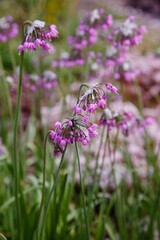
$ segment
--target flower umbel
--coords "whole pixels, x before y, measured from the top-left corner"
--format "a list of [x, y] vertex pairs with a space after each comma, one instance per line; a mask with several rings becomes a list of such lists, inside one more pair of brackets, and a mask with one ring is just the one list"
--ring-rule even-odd
[[55, 130], [50, 132], [50, 138], [53, 143], [54, 148], [54, 152], [53, 155], [56, 156], [61, 155], [59, 154], [63, 153], [65, 147], [68, 142], [69, 145], [69, 143], [73, 144], [75, 142], [81, 142], [83, 146], [87, 146], [91, 139], [96, 137], [99, 135], [98, 134], [95, 130], [97, 129], [98, 125], [89, 123], [88, 120], [87, 115], [86, 117], [81, 115], [77, 115], [73, 117], [72, 117], [67, 121], [63, 123], [57, 122], [55, 124]]
[[14, 38], [18, 33], [18, 26], [17, 24], [13, 22], [13, 20], [12, 16], [6, 16], [1, 18], [0, 19], [0, 40], [1, 42], [5, 42], [10, 38]]
[[[98, 83], [93, 86], [92, 87], [87, 84], [82, 84], [79, 93], [78, 100], [76, 105], [74, 105], [72, 109], [74, 110], [75, 114], [77, 114], [81, 113], [81, 107], [82, 105], [82, 109], [85, 111], [87, 110], [88, 113], [95, 113], [99, 105], [99, 108], [104, 109], [106, 104], [106, 100], [108, 96], [109, 92], [118, 94], [118, 89], [114, 86], [110, 84], [100, 83]], [[84, 92], [85, 93], [81, 95], [82, 86], [83, 87], [87, 87], [88, 89], [88, 90]], [[104, 85], [105, 85], [107, 92], [101, 87]]]
[[50, 25], [44, 22], [39, 20], [35, 20], [34, 22], [28, 21], [27, 20], [24, 24], [24, 29], [27, 24], [26, 32], [25, 30], [23, 42], [20, 46], [19, 44], [18, 51], [21, 52], [27, 50], [36, 50], [38, 46], [39, 47], [42, 47], [44, 51], [45, 50], [49, 50], [50, 49], [50, 45], [46, 42], [47, 39], [50, 40], [53, 38], [58, 37], [58, 34], [57, 29], [55, 25]]

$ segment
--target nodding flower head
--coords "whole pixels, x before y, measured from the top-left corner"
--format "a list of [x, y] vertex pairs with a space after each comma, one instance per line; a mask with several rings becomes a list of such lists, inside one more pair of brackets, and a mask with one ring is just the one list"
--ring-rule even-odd
[[[77, 103], [78, 104], [74, 105], [72, 109], [74, 110], [75, 114], [80, 114], [83, 108], [84, 111], [88, 110], [86, 111], [89, 113], [95, 113], [98, 108], [104, 109], [106, 104], [107, 96], [109, 92], [118, 94], [118, 89], [114, 86], [111, 84], [99, 83], [92, 86], [87, 85], [89, 84], [82, 84], [80, 88]], [[81, 92], [83, 87], [89, 88], [86, 90], [81, 96]], [[106, 86], [104, 89], [103, 86]]]
[[[42, 47], [44, 51], [45, 50], [49, 50], [50, 49], [50, 45], [46, 42], [47, 39], [50, 40], [53, 38], [58, 37], [58, 34], [57, 29], [55, 25], [50, 25], [42, 21], [36, 20], [34, 22], [28, 21], [25, 22], [23, 28], [25, 29], [23, 42], [21, 43], [23, 44], [19, 45], [18, 50], [20, 52], [27, 50], [36, 50], [38, 46], [39, 47]], [[27, 28], [24, 27], [27, 25]]]
[[101, 116], [100, 123], [100, 125], [107, 125], [109, 130], [111, 131], [114, 128], [121, 129], [123, 135], [127, 137], [128, 136], [135, 133], [137, 129], [138, 130], [141, 132], [145, 132], [144, 131], [148, 125], [150, 125], [155, 121], [151, 118], [147, 118], [143, 120], [142, 118], [138, 117], [136, 117], [130, 113], [126, 112], [124, 112], [120, 114], [116, 112], [112, 111], [107, 108], [105, 108]]
[[0, 40], [1, 42], [5, 42], [10, 38], [14, 38], [18, 33], [18, 25], [15, 23], [14, 22], [12, 17], [10, 16], [6, 16], [1, 18], [0, 19]]
[[53, 144], [54, 150], [53, 155], [56, 156], [61, 155], [59, 154], [63, 153], [66, 144], [72, 144], [76, 141], [77, 142], [81, 142], [83, 146], [87, 146], [91, 139], [96, 137], [99, 135], [98, 134], [95, 130], [97, 129], [98, 125], [89, 123], [89, 120], [87, 116], [77, 115], [73, 117], [72, 117], [65, 122], [64, 123], [58, 122], [55, 123], [55, 130], [50, 132], [50, 138]]

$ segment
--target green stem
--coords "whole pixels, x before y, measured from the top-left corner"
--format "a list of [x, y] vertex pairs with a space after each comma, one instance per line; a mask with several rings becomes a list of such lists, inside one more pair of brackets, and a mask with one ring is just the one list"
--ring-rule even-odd
[[49, 131], [46, 135], [44, 145], [44, 151], [43, 166], [43, 183], [42, 192], [42, 196], [41, 201], [39, 214], [38, 219], [38, 221], [36, 233], [36, 239], [38, 240], [38, 232], [40, 220], [42, 211], [43, 204], [45, 196], [45, 183], [46, 167], [46, 156], [47, 140], [48, 136], [51, 131]]
[[66, 146], [63, 152], [59, 166], [55, 177], [55, 180], [50, 192], [46, 205], [44, 207], [44, 216], [42, 220], [42, 225], [40, 231], [39, 239], [41, 240], [43, 236], [43, 231], [47, 215], [48, 210], [52, 195], [54, 191], [56, 186], [57, 186], [59, 175], [63, 162], [65, 153], [66, 152], [67, 144], [66, 145]]
[[86, 230], [86, 239], [89, 240], [90, 240], [90, 234], [88, 221], [86, 209], [85, 203], [84, 188], [82, 180], [81, 171], [80, 162], [77, 143], [75, 140], [76, 155], [77, 153], [78, 164], [80, 179], [81, 188], [82, 194], [83, 207], [84, 213], [85, 222]]
[[12, 107], [11, 98], [7, 84], [5, 78], [3, 66], [1, 56], [0, 57], [0, 65], [2, 72], [2, 78], [4, 87], [4, 91], [5, 91], [6, 96], [5, 100], [6, 99], [8, 103], [8, 108], [11, 120], [11, 125], [13, 128], [13, 116]]
[[87, 45], [86, 54], [86, 58], [85, 71], [85, 82], [88, 82], [89, 70], [89, 65], [88, 56], [89, 52], [89, 48]]
[[159, 183], [159, 187], [157, 195], [155, 201], [153, 205], [152, 213], [151, 214], [150, 221], [148, 229], [148, 236], [152, 237], [149, 239], [152, 239], [153, 235], [153, 226], [155, 218], [156, 210], [157, 212], [160, 196], [160, 181]]
[[96, 163], [94, 172], [93, 181], [94, 185], [92, 189], [91, 196], [91, 200], [93, 195], [95, 192], [96, 192], [99, 186], [99, 180], [98, 183], [96, 182], [97, 178], [98, 175], [99, 177], [99, 173], [97, 176], [98, 163], [98, 159], [99, 159], [100, 152], [102, 145], [103, 140], [105, 131], [105, 124], [102, 129], [101, 137], [99, 146], [98, 151], [96, 157]]
[[22, 85], [23, 67], [23, 62], [24, 52], [21, 53], [20, 66], [19, 78], [18, 89], [18, 93], [17, 100], [16, 111], [14, 125], [13, 143], [13, 156], [14, 174], [14, 186], [15, 196], [16, 208], [16, 212], [18, 235], [18, 240], [20, 239], [20, 206], [18, 198], [19, 186], [19, 172], [18, 168], [17, 151], [17, 143], [18, 127], [18, 123], [20, 111], [21, 95], [22, 89]]
[[7, 239], [1, 232], [0, 235], [0, 240], [7, 240]]
[[79, 89], [77, 101], [77, 105], [79, 102], [80, 96], [82, 88], [85, 87], [89, 88], [89, 85], [85, 83], [82, 83]]
[[136, 79], [135, 78], [134, 82], [137, 96], [139, 108], [141, 114], [143, 117], [143, 102], [142, 98], [141, 91], [140, 87]]

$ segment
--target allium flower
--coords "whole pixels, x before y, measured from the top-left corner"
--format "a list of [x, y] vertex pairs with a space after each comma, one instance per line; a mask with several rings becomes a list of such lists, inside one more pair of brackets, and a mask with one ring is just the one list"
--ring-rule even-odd
[[110, 131], [114, 128], [121, 129], [123, 135], [128, 136], [135, 133], [137, 129], [138, 130], [141, 132], [142, 132], [146, 129], [148, 125], [151, 125], [154, 121], [154, 119], [152, 118], [147, 118], [143, 120], [143, 119], [139, 117], [135, 117], [133, 114], [126, 112], [121, 113], [123, 114], [116, 113], [118, 112], [113, 112], [106, 108], [103, 112], [100, 121], [100, 125], [107, 125]]
[[42, 47], [44, 51], [45, 50], [49, 50], [50, 49], [50, 45], [46, 42], [47, 39], [50, 40], [53, 38], [58, 37], [58, 34], [57, 29], [55, 25], [50, 25], [42, 21], [36, 20], [34, 22], [28, 21], [26, 21], [24, 26], [24, 28], [27, 23], [27, 28], [25, 33], [24, 34], [24, 39], [21, 45], [20, 44], [18, 48], [19, 52], [21, 52], [27, 50], [36, 50], [38, 46], [39, 47]]
[[[57, 76], [53, 71], [47, 70], [43, 72], [41, 76], [40, 76], [36, 74], [24, 74], [23, 78], [23, 82], [22, 83], [23, 87], [32, 91], [33, 92], [37, 90], [44, 90], [45, 95], [48, 96], [53, 93], [53, 89], [57, 86]], [[12, 89], [14, 89], [16, 88], [18, 79], [17, 74], [16, 74], [12, 76], [13, 77], [9, 76], [6, 79], [7, 83], [8, 82]]]
[[63, 123], [57, 122], [55, 124], [55, 130], [50, 132], [50, 138], [53, 144], [54, 150], [53, 155], [56, 156], [61, 155], [59, 154], [63, 153], [66, 144], [72, 144], [76, 141], [77, 142], [81, 142], [83, 146], [87, 146], [89, 142], [90, 142], [92, 138], [96, 138], [98, 135], [98, 134], [95, 130], [97, 129], [98, 125], [89, 123], [88, 120], [86, 124], [86, 120], [83, 116], [79, 115], [77, 115], [71, 118], [67, 121]]
[[12, 16], [8, 16], [0, 18], [0, 41], [2, 42], [6, 42], [9, 38], [13, 38], [17, 36], [16, 35], [18, 34], [18, 25], [15, 23], [14, 22]]
[[[111, 84], [98, 83], [91, 87], [87, 84], [82, 84], [81, 87], [78, 100], [76, 105], [74, 105], [72, 109], [74, 110], [75, 114], [80, 114], [83, 108], [84, 111], [88, 110], [86, 111], [89, 113], [95, 113], [99, 106], [102, 109], [104, 109], [106, 104], [107, 96], [108, 92], [119, 94], [117, 93], [118, 89], [116, 87]], [[82, 88], [82, 87], [86, 87], [89, 89], [86, 91], [81, 95], [80, 96]], [[103, 85], [106, 86], [107, 92], [102, 88]]]
[[47, 90], [54, 88], [56, 85], [57, 87], [57, 77], [55, 73], [51, 71], [47, 70], [43, 72], [42, 76], [39, 80], [39, 88], [40, 88], [49, 89]]
[[99, 37], [101, 32], [107, 31], [112, 25], [113, 23], [113, 19], [112, 15], [110, 15], [106, 16], [103, 9], [96, 9], [91, 12], [88, 12], [85, 17], [85, 18], [80, 20], [79, 25], [76, 30], [76, 32], [74, 36], [69, 36], [68, 39], [68, 45], [72, 47], [71, 48], [70, 53], [64, 54], [61, 55], [59, 60], [53, 62], [53, 66], [56, 67], [69, 67], [80, 66], [85, 64], [85, 61], [88, 61], [88, 56], [86, 56], [86, 51], [84, 51], [85, 48], [89, 46], [89, 47], [94, 45], [97, 41]]
[[[144, 26], [142, 26], [138, 29], [137, 25], [138, 24], [134, 23], [134, 18], [135, 17], [131, 16], [129, 18], [125, 20], [125, 22], [113, 29], [110, 34], [109, 39], [112, 42], [114, 42], [114, 46], [117, 46], [121, 50], [123, 51], [128, 50], [128, 46], [132, 46], [137, 44], [141, 42], [143, 38], [142, 33], [146, 32], [146, 27]], [[117, 40], [120, 43], [118, 44], [117, 45]]]

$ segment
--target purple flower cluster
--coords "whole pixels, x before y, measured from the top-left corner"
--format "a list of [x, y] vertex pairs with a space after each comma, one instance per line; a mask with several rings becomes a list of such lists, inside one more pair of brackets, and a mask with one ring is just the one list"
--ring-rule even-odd
[[145, 132], [144, 131], [148, 125], [152, 124], [154, 121], [154, 119], [149, 117], [143, 120], [144, 119], [136, 117], [132, 114], [127, 112], [122, 113], [124, 114], [119, 114], [115, 112], [111, 112], [108, 108], [103, 111], [100, 121], [100, 125], [107, 125], [109, 130], [111, 131], [114, 128], [121, 129], [122, 133], [126, 136], [128, 136], [135, 133], [137, 129], [141, 132]]
[[[82, 110], [82, 108], [85, 112], [87, 109], [87, 113], [95, 113], [98, 108], [98, 106], [102, 109], [104, 109], [106, 104], [107, 96], [108, 93], [114, 93], [118, 94], [118, 89], [114, 86], [111, 84], [106, 84], [101, 83], [97, 84], [92, 87], [91, 87], [87, 84], [81, 85], [88, 88], [88, 90], [83, 93], [79, 98], [76, 105], [73, 106], [72, 110], [74, 110], [75, 114], [80, 114]], [[105, 90], [100, 86], [105, 85], [107, 91], [103, 91]], [[81, 91], [80, 92], [81, 94]]]
[[58, 122], [55, 123], [55, 130], [50, 132], [50, 138], [53, 144], [54, 150], [53, 155], [56, 156], [60, 155], [63, 152], [66, 145], [71, 143], [72, 145], [75, 141], [77, 142], [81, 142], [83, 146], [87, 146], [87, 145], [91, 140], [92, 139], [97, 137], [99, 135], [98, 134], [95, 130], [98, 128], [97, 124], [93, 124], [89, 123], [89, 117], [87, 116], [76, 115], [65, 122], [64, 123]]
[[58, 37], [58, 34], [57, 29], [55, 25], [50, 25], [42, 21], [36, 20], [34, 22], [30, 22], [30, 21], [25, 22], [24, 29], [26, 24], [27, 26], [26, 31], [24, 34], [24, 39], [21, 45], [19, 45], [18, 50], [20, 52], [27, 50], [36, 50], [38, 46], [39, 47], [42, 47], [45, 51], [50, 49], [50, 45], [46, 42], [46, 40], [50, 40], [53, 38]]
[[[44, 93], [48, 96], [53, 93], [53, 89], [57, 86], [57, 76], [54, 72], [49, 70], [45, 70], [42, 74], [41, 76], [40, 76], [36, 74], [24, 74], [22, 83], [23, 87], [24, 88], [28, 89], [33, 92], [40, 90], [45, 90]], [[11, 86], [11, 90], [14, 90], [17, 86], [18, 77], [17, 75], [13, 75], [12, 77], [7, 76], [6, 80], [10, 85]]]
[[126, 19], [124, 23], [123, 23], [111, 30], [110, 34], [108, 37], [108, 41], [113, 43], [113, 46], [116, 48], [120, 48], [118, 49], [125, 52], [128, 51], [128, 46], [133, 46], [138, 44], [142, 41], [143, 37], [142, 34], [146, 32], [146, 28], [145, 26], [141, 26], [139, 29], [136, 24], [135, 22], [134, 24], [134, 18], [135, 17], [131, 16], [127, 19]]
[[94, 45], [97, 41], [99, 36], [100, 36], [100, 30], [103, 31], [107, 31], [113, 24], [113, 19], [112, 15], [110, 15], [106, 16], [103, 9], [96, 9], [91, 12], [87, 13], [85, 18], [80, 20], [79, 25], [76, 30], [76, 34], [73, 36], [69, 36], [68, 39], [68, 45], [72, 47], [70, 53], [65, 52], [61, 55], [59, 60], [53, 62], [53, 67], [71, 67], [84, 65], [86, 60], [89, 60], [87, 55], [86, 57], [86, 47], [90, 47]]
[[2, 42], [6, 42], [9, 38], [13, 38], [17, 36], [15, 35], [17, 35], [19, 31], [18, 30], [18, 25], [15, 23], [14, 22], [12, 16], [7, 16], [0, 18], [0, 41]]
[[[88, 62], [88, 70], [89, 68], [88, 77], [89, 80], [94, 80], [103, 79], [106, 83], [106, 78], [110, 81], [114, 79], [118, 80], [120, 78], [126, 81], [133, 81], [137, 77], [139, 73], [137, 69], [123, 70], [123, 66], [126, 62], [127, 54], [129, 48], [141, 42], [143, 38], [143, 33], [147, 32], [146, 31], [146, 27], [142, 26], [138, 27], [134, 21], [134, 17], [132, 15], [123, 22], [113, 22], [113, 18], [112, 15], [105, 16], [103, 9], [96, 9], [93, 11], [87, 13], [85, 18], [80, 21], [76, 31], [75, 35], [68, 38], [68, 43], [71, 47], [70, 52], [63, 52], [60, 57], [57, 61], [53, 61], [52, 66], [55, 67], [64, 67], [71, 68], [75, 66], [82, 66]], [[89, 48], [96, 43], [99, 38], [104, 42], [104, 47], [107, 44], [103, 41], [108, 41], [106, 51], [100, 52], [95, 52]]]
[[103, 9], [96, 9], [91, 12], [88, 12], [86, 15], [85, 19], [81, 20], [80, 19], [79, 25], [76, 31], [76, 35], [74, 36], [70, 36], [68, 39], [68, 44], [78, 51], [83, 49], [83, 48], [87, 46], [91, 46], [98, 41], [98, 32], [101, 28], [102, 31], [106, 30], [113, 25], [113, 19], [112, 15], [105, 16], [104, 11]]
[[52, 90], [56, 85], [57, 87], [57, 77], [55, 73], [51, 71], [47, 70], [42, 73], [42, 76], [37, 76], [39, 75], [33, 74], [29, 75], [28, 78], [29, 78], [28, 81], [24, 81], [23, 83], [24, 87], [28, 88], [32, 91], [34, 91], [40, 89]]
[[137, 77], [140, 73], [140, 72], [137, 68], [133, 69], [131, 66], [131, 63], [128, 61], [124, 61], [120, 70], [121, 77], [126, 81], [124, 82], [133, 82]]

